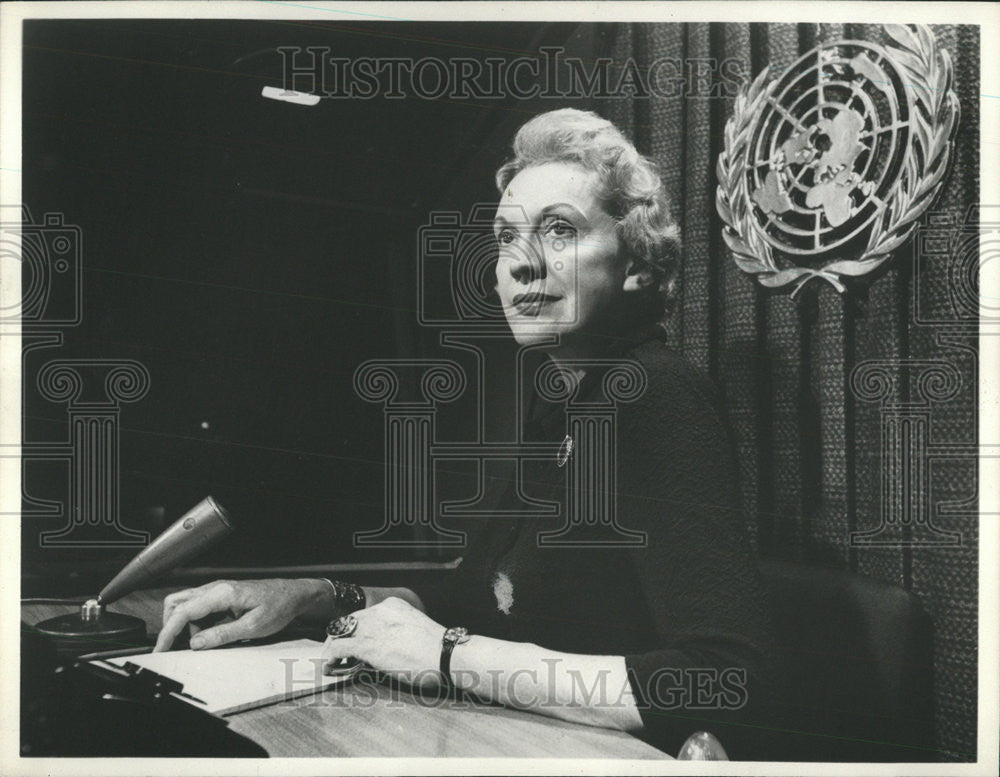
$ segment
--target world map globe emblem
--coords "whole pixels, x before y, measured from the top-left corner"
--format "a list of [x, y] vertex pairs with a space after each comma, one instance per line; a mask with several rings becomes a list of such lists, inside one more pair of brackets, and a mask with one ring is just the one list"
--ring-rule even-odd
[[902, 246], [938, 193], [947, 170], [960, 112], [950, 57], [926, 26], [889, 24], [883, 27], [891, 42], [885, 46], [862, 40], [840, 40], [815, 47], [773, 78], [768, 66], [738, 92], [724, 135], [724, 148], [717, 160], [716, 208], [723, 224], [722, 235], [739, 268], [770, 288], [793, 287], [793, 295], [813, 279], [822, 279], [844, 293], [850, 279], [870, 274]]
[[801, 256], [823, 254], [846, 244], [872, 225], [897, 179], [910, 144], [909, 109], [903, 75], [882, 47], [862, 42], [846, 41], [817, 48], [797, 61], [781, 77], [758, 119], [751, 145], [747, 176], [758, 226], [768, 243], [780, 252]]

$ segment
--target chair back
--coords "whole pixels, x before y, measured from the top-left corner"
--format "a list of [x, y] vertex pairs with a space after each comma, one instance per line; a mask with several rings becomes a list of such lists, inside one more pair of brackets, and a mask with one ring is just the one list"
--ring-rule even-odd
[[777, 639], [776, 668], [785, 690], [778, 713], [779, 726], [787, 730], [782, 737], [783, 760], [838, 761], [915, 761], [938, 760], [933, 750], [933, 659], [931, 622], [915, 597], [904, 589], [847, 571], [778, 560], [761, 561], [762, 577], [770, 597]]

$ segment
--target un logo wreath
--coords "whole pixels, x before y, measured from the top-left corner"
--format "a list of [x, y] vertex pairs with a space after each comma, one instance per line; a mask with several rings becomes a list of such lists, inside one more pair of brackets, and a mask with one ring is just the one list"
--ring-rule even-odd
[[769, 67], [740, 90], [725, 129], [724, 149], [717, 159], [717, 212], [724, 223], [723, 236], [738, 266], [768, 288], [779, 288], [794, 284], [793, 297], [813, 278], [823, 279], [844, 293], [843, 276], [864, 276], [879, 267], [913, 232], [921, 215], [932, 203], [946, 172], [960, 110], [953, 87], [953, 70], [948, 52], [937, 48], [933, 34], [924, 26], [885, 25], [886, 34], [898, 45], [884, 47], [861, 41], [843, 40], [821, 45], [799, 58], [780, 78], [768, 81]]

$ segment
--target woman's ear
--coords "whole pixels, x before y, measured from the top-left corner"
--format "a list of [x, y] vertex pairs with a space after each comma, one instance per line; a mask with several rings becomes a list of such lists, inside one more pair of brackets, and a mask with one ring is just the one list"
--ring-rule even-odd
[[641, 292], [650, 288], [656, 281], [654, 274], [648, 265], [635, 259], [630, 259], [626, 271], [626, 275], [623, 285], [624, 292]]

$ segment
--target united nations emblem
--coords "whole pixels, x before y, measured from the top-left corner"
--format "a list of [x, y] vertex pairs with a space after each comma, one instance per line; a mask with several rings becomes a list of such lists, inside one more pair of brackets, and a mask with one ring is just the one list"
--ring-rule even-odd
[[793, 297], [808, 281], [819, 277], [844, 292], [843, 276], [862, 276], [875, 270], [908, 238], [937, 193], [946, 171], [959, 114], [950, 58], [926, 26], [885, 25], [885, 31], [896, 45], [882, 46], [858, 40], [842, 40], [818, 46], [800, 58], [780, 77], [769, 81], [767, 68], [737, 94], [733, 114], [725, 128], [725, 145], [717, 164], [717, 210], [724, 224], [723, 236], [739, 267], [769, 288], [793, 287]]

